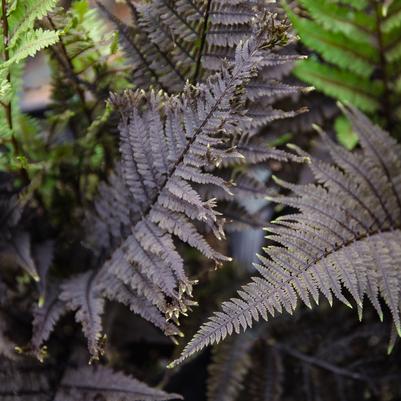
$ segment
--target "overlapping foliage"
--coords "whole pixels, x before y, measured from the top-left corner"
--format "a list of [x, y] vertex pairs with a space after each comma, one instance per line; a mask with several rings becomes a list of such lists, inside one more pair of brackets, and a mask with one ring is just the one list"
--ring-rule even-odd
[[234, 52], [237, 45], [251, 36], [258, 19], [265, 14], [269, 15], [269, 22], [271, 34], [268, 46], [272, 51], [265, 59], [263, 67], [247, 88], [248, 104], [248, 113], [251, 119], [247, 128], [255, 134], [259, 132], [260, 128], [273, 121], [297, 115], [293, 110], [285, 112], [273, 107], [274, 101], [282, 97], [298, 93], [302, 88], [279, 82], [282, 75], [290, 69], [293, 61], [299, 59], [299, 55], [290, 50], [286, 53], [283, 51], [291, 41], [288, 30], [288, 24], [274, 14], [278, 5], [260, 1], [242, 1], [229, 2], [218, 0], [204, 0], [186, 1], [176, 0], [167, 2], [156, 0], [150, 2], [137, 4], [130, 2], [132, 14], [132, 25], [125, 24], [105, 10], [120, 32], [120, 38], [126, 54], [132, 64], [132, 82], [138, 87], [147, 89], [151, 86], [162, 89], [168, 93], [172, 93], [182, 90], [187, 81], [193, 84], [204, 80], [212, 73], [219, 70], [224, 60], [234, 60]]
[[[208, 401], [233, 401], [238, 400], [267, 401], [289, 399], [307, 400], [316, 397], [329, 401], [359, 399], [364, 397], [382, 399], [386, 396], [391, 399], [396, 399], [400, 389], [397, 383], [398, 369], [397, 357], [398, 352], [390, 356], [385, 352], [388, 333], [386, 326], [376, 321], [372, 310], [368, 308], [366, 319], [362, 325], [353, 315], [353, 311], [338, 304], [332, 314], [323, 308], [316, 310], [302, 309], [298, 315], [302, 319], [273, 319], [268, 325], [261, 323], [245, 332], [232, 337], [213, 348], [212, 362], [209, 368], [208, 387]], [[294, 380], [300, 385], [294, 386]], [[357, 358], [358, 364], [352, 363]]]

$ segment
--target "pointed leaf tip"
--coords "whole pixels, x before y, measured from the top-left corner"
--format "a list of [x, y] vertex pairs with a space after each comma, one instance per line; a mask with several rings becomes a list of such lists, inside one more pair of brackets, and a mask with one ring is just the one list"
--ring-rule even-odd
[[401, 328], [399, 324], [396, 325], [396, 330], [399, 338], [400, 336], [401, 338]]

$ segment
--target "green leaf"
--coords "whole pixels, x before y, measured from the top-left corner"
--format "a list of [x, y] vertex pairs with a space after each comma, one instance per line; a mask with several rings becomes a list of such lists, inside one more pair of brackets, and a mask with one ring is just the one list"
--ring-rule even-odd
[[359, 140], [357, 135], [352, 128], [351, 124], [347, 118], [343, 116], [339, 116], [335, 121], [335, 125], [336, 137], [339, 143], [344, 147], [349, 150], [353, 150], [358, 143]]
[[376, 112], [379, 108], [380, 104], [378, 99], [383, 90], [382, 83], [361, 78], [353, 73], [319, 63], [311, 58], [298, 63], [294, 69], [294, 73], [298, 78], [314, 85], [317, 89], [330, 96], [340, 100], [354, 105], [362, 110], [369, 112]]
[[384, 33], [388, 33], [401, 26], [401, 2], [397, 1], [396, 0], [389, 8], [387, 14], [384, 21], [383, 22], [382, 26], [382, 30]]
[[9, 46], [12, 47], [16, 45], [18, 40], [20, 39], [25, 32], [33, 28], [35, 20], [43, 17], [47, 14], [54, 8], [58, 1], [59, 0], [25, 0], [21, 1], [18, 1], [14, 10], [10, 13], [9, 22], [11, 33], [11, 37]]
[[313, 21], [298, 17], [288, 9], [288, 13], [294, 27], [301, 37], [303, 42], [310, 48], [319, 52], [323, 56], [325, 60], [340, 67], [351, 71], [365, 78], [369, 77], [372, 73], [378, 61], [379, 57], [375, 48], [369, 44], [362, 45], [341, 33], [329, 32]]
[[59, 32], [56, 31], [44, 30], [40, 28], [35, 30], [29, 31], [23, 38], [21, 42], [14, 47], [10, 58], [6, 64], [9, 65], [13, 63], [17, 63], [25, 59], [30, 56], [34, 56], [38, 51], [56, 43], [59, 38]]
[[355, 40], [367, 43], [374, 44], [374, 38], [372, 34], [375, 29], [375, 19], [371, 16], [364, 12], [344, 7], [340, 7], [333, 2], [329, 2], [326, 0], [300, 0], [300, 3], [306, 7], [312, 17], [321, 25], [325, 28], [333, 32], [342, 33]]

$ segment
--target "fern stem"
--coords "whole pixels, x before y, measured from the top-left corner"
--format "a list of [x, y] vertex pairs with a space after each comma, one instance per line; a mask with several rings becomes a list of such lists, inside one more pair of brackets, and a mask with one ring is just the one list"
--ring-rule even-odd
[[[78, 95], [80, 99], [83, 109], [89, 124], [90, 125], [92, 121], [92, 116], [90, 111], [87, 106], [86, 101], [85, 94], [81, 87], [74, 71], [74, 67], [71, 60], [69, 56], [64, 42], [61, 36], [60, 37], [59, 45], [63, 56], [65, 60], [65, 63], [61, 61], [60, 57], [57, 56], [57, 51], [53, 50], [60, 63], [68, 73], [68, 77], [72, 82], [76, 89]], [[58, 30], [57, 29], [51, 17], [47, 16], [48, 20], [51, 26], [54, 30]]]
[[369, 383], [371, 382], [372, 378], [366, 376], [356, 372], [351, 371], [330, 363], [324, 360], [302, 353], [295, 349], [291, 348], [284, 344], [278, 343], [273, 343], [272, 346], [278, 350], [285, 353], [310, 365], [314, 365], [323, 369], [331, 372], [338, 375], [350, 378], [354, 380], [363, 381]]
[[[11, 101], [7, 103], [1, 103], [4, 109], [7, 122], [9, 129], [11, 133], [11, 142], [15, 155], [18, 156], [22, 155], [21, 149], [18, 142], [17, 138], [15, 137], [13, 124], [12, 113], [12, 103]], [[4, 57], [4, 62], [7, 62], [10, 58], [8, 46], [9, 42], [9, 26], [7, 16], [7, 0], [2, 0], [2, 21], [3, 35]], [[21, 167], [20, 171], [21, 177], [24, 183], [29, 183], [29, 177], [27, 172], [25, 168]], [[11, 83], [11, 73], [9, 69], [7, 76], [7, 81]]]
[[[7, 62], [9, 59], [9, 51], [8, 47], [9, 37], [9, 28], [7, 16], [7, 5], [6, 0], [2, 0], [2, 21], [3, 35], [4, 57], [4, 62]], [[12, 133], [12, 142], [16, 153], [18, 153], [18, 144], [15, 138], [13, 133], [12, 112], [11, 102], [4, 105], [6, 117], [9, 128]], [[11, 75], [8, 71], [7, 77], [7, 81], [10, 82], [11, 80]]]
[[385, 48], [383, 39], [382, 24], [382, 17], [381, 13], [382, 9], [378, 1], [375, 2], [376, 24], [376, 28], [377, 42], [379, 50], [380, 58], [380, 62], [381, 78], [383, 82], [384, 90], [382, 98], [382, 114], [385, 119], [385, 127], [389, 132], [393, 132], [393, 121], [391, 112], [390, 97], [389, 81], [387, 71], [387, 64], [385, 54]]
[[209, 17], [211, 4], [211, 0], [207, 0], [207, 4], [201, 34], [201, 41], [196, 57], [196, 66], [195, 70], [194, 75], [191, 81], [192, 84], [196, 84], [197, 80], [198, 80], [201, 67], [201, 61], [203, 53], [203, 49], [204, 49], [206, 43], [207, 29], [209, 21]]

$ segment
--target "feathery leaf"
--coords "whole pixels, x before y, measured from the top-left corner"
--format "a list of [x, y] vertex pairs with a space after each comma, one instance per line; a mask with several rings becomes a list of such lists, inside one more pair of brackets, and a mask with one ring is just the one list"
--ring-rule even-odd
[[201, 328], [184, 350], [182, 355], [174, 364], [179, 363], [192, 354], [210, 344], [217, 343], [234, 332], [238, 333], [252, 326], [261, 317], [265, 320], [284, 310], [291, 313], [295, 310], [299, 297], [307, 306], [312, 307], [311, 298], [318, 304], [320, 292], [332, 303], [334, 296], [351, 307], [342, 290], [346, 288], [360, 309], [363, 305], [363, 299], [366, 295], [382, 318], [381, 297], [391, 311], [396, 330], [401, 334], [399, 265], [401, 254], [401, 190], [400, 186], [401, 146], [387, 134], [356, 110], [346, 112], [360, 138], [363, 153], [352, 153], [334, 144], [323, 135], [335, 164], [312, 159], [310, 167], [316, 179], [316, 184], [297, 185], [276, 181], [292, 191], [292, 196], [275, 197], [276, 201], [300, 210], [298, 214], [283, 216], [267, 228], [270, 233], [268, 238], [278, 244], [265, 248], [266, 256], [259, 256], [260, 264], [256, 266], [261, 276], [253, 278], [251, 282], [238, 291], [238, 297], [223, 303], [221, 311], [214, 314]]

